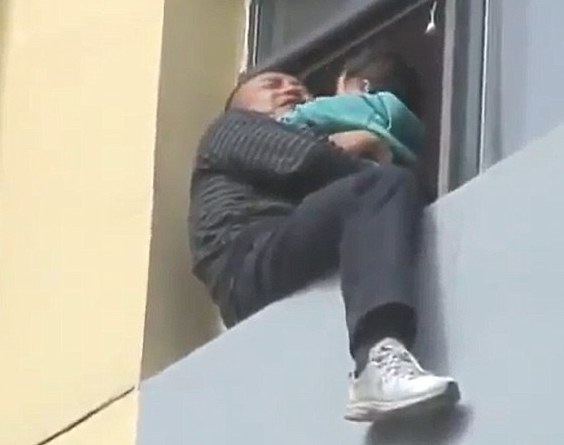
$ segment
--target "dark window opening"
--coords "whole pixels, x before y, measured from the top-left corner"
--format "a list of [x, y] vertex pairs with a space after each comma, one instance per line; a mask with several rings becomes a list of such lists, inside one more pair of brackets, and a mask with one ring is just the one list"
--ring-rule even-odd
[[[418, 72], [424, 94], [423, 119], [427, 129], [426, 146], [420, 158], [419, 173], [431, 199], [460, 185], [478, 173], [477, 163], [479, 147], [483, 37], [483, 0], [368, 0], [288, 0], [254, 0], [251, 5], [251, 32], [249, 62], [256, 70], [276, 69], [301, 77], [316, 95], [332, 94], [337, 76], [346, 57], [359, 48], [384, 42], [402, 55]], [[425, 34], [433, 4], [436, 4], [435, 22], [436, 30], [431, 34]], [[442, 134], [445, 124], [449, 126], [447, 140]], [[450, 14], [450, 25], [445, 27], [446, 17]], [[451, 48], [445, 47], [445, 41], [450, 40]], [[445, 65], [450, 69], [444, 79]], [[444, 119], [445, 112], [449, 114], [449, 119]]]

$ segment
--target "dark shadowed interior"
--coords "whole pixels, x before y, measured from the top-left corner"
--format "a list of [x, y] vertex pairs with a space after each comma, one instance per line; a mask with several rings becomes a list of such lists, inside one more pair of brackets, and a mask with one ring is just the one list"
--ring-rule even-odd
[[[442, 86], [444, 28], [442, 1], [437, 10], [437, 31], [432, 34], [425, 34], [432, 1], [394, 0], [381, 0], [352, 12], [345, 13], [322, 28], [312, 31], [310, 36], [290, 46], [280, 53], [254, 67], [251, 71], [278, 70], [299, 76], [316, 95], [332, 94], [337, 76], [347, 55], [366, 45], [379, 45], [383, 43], [402, 54], [409, 64], [416, 68], [420, 78], [424, 93], [423, 118], [427, 128], [427, 143], [421, 157], [419, 172], [430, 199], [434, 200], [437, 195], [437, 183], [440, 133]], [[395, 17], [383, 23], [382, 17]]]

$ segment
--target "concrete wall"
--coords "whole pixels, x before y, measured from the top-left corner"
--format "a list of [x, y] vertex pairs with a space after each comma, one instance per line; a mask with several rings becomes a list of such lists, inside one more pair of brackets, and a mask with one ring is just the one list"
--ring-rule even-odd
[[189, 181], [192, 160], [200, 136], [208, 124], [222, 109], [225, 98], [235, 82], [242, 51], [245, 10], [243, 0], [166, 0], [164, 26], [155, 173], [155, 199], [143, 365], [143, 376], [150, 376], [216, 335], [222, 329], [215, 310], [203, 289], [190, 273], [187, 228]]
[[[0, 2], [0, 346], [0, 444], [31, 445], [48, 441], [54, 444], [133, 444], [138, 400], [135, 390], [140, 378], [146, 297], [149, 293], [148, 339], [145, 350], [148, 369], [157, 369], [216, 333], [216, 318], [189, 278], [185, 224], [187, 174], [196, 140], [206, 122], [214, 115], [234, 78], [243, 14], [234, 0], [167, 1], [163, 43], [164, 0], [122, 0], [87, 2], [70, 0], [4, 0]], [[156, 170], [156, 200], [153, 204], [154, 166]], [[156, 234], [151, 245], [151, 223]]]
[[560, 424], [561, 402], [564, 392], [559, 383], [562, 364], [561, 339], [564, 335], [561, 294], [564, 211], [564, 196], [556, 191], [564, 189], [564, 178], [560, 173], [563, 157], [564, 126], [446, 197], [438, 201], [427, 213], [426, 247], [420, 270], [420, 333], [416, 350], [426, 367], [458, 377], [463, 393], [462, 404], [455, 410], [392, 420], [370, 426], [350, 424], [342, 420], [351, 361], [348, 356], [343, 308], [337, 281], [318, 284], [285, 301], [264, 310], [142, 386], [138, 445], [205, 443], [209, 445], [240, 444], [257, 445], [266, 443], [302, 445], [322, 444], [407, 445], [465, 444], [470, 445], [527, 444], [559, 445], [564, 440]]

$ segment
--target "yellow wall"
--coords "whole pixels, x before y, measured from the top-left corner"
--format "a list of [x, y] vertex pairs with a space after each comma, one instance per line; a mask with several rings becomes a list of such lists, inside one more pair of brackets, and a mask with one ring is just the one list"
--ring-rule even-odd
[[205, 127], [220, 110], [229, 91], [233, 86], [240, 60], [244, 23], [244, 0], [167, 0], [165, 10], [156, 161], [155, 186], [155, 203], [143, 369], [144, 376], [151, 375], [219, 333], [220, 325], [217, 315], [208, 298], [190, 273], [186, 219], [187, 215], [190, 167], [198, 139]]
[[137, 394], [133, 393], [124, 398], [117, 401], [85, 422], [79, 425], [75, 428], [52, 441], [49, 445], [134, 445], [136, 435], [137, 401]]
[[153, 157], [155, 138], [163, 7], [163, 0], [1, 0], [2, 35], [0, 90], [1, 203], [0, 280], [0, 445], [31, 445], [39, 442], [138, 382], [147, 283], [152, 202]]
[[[138, 0], [101, 0], [94, 2], [71, 0], [0, 0], [0, 445], [34, 445], [54, 435], [53, 445], [101, 443], [133, 445], [145, 315], [147, 306], [144, 374], [150, 375], [217, 334], [220, 327], [216, 313], [189, 272], [186, 223], [189, 170], [196, 143], [206, 124], [218, 111], [236, 76], [244, 18], [243, 0], [165, 0]], [[67, 427], [94, 410], [99, 412], [66, 431]], [[106, 402], [132, 389], [128, 395], [101, 409]]]

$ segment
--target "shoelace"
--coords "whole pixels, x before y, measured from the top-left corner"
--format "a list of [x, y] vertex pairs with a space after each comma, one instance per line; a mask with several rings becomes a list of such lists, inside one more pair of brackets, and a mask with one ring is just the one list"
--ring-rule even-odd
[[423, 372], [417, 364], [414, 358], [407, 350], [385, 345], [381, 347], [377, 354], [373, 359], [373, 360], [381, 371], [384, 377], [397, 377], [410, 379], [422, 374]]

